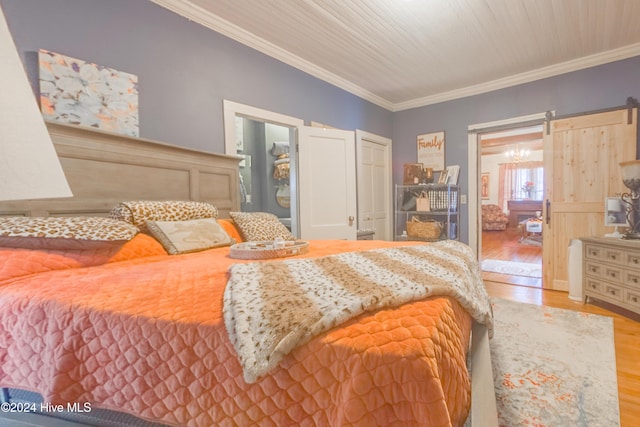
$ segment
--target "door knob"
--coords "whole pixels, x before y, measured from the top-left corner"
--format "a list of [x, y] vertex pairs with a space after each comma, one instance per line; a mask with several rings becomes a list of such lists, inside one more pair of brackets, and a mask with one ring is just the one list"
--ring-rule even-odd
[[349, 216], [348, 218], [349, 222], [349, 226], [352, 226], [355, 219], [354, 216]]

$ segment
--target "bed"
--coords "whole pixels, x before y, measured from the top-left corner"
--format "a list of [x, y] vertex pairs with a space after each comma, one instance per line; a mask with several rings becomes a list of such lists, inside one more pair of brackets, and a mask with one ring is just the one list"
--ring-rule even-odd
[[[241, 260], [230, 258], [230, 245], [174, 255], [156, 232], [132, 221], [131, 226], [142, 230], [109, 245], [68, 245], [52, 248], [34, 245], [0, 248], [0, 387], [40, 393], [50, 416], [58, 408], [89, 412], [101, 409], [130, 414], [149, 422], [183, 426], [240, 425], [305, 425], [356, 426], [389, 425], [460, 426], [468, 418], [473, 393], [467, 363], [470, 348], [473, 359], [487, 358], [486, 331], [478, 325], [491, 324], [477, 267], [469, 249], [456, 241], [440, 245], [371, 241], [311, 241], [308, 253], [280, 260]], [[236, 240], [254, 240], [243, 222], [224, 219], [237, 210], [237, 159], [201, 153], [86, 130], [49, 125], [75, 196], [73, 200], [1, 204], [0, 213], [6, 215], [74, 217], [81, 215], [107, 216], [126, 199], [185, 199], [213, 206], [214, 213], [205, 216]], [[279, 330], [281, 346], [273, 346], [271, 335], [244, 340], [243, 336], [274, 320], [276, 310], [286, 311], [287, 307], [273, 307], [269, 319], [258, 318], [259, 307], [268, 305], [267, 299], [252, 297], [251, 278], [260, 273], [260, 294], [270, 286], [279, 290], [287, 281], [271, 282], [286, 265], [288, 277], [299, 277], [296, 283], [324, 279], [341, 266], [331, 280], [345, 279], [343, 286], [372, 282], [372, 259], [388, 259], [379, 276], [383, 278], [406, 276], [411, 257], [433, 258], [440, 282], [463, 283], [476, 294], [470, 299], [436, 287], [414, 287], [420, 294], [399, 296], [384, 289], [392, 303], [382, 306], [383, 297], [353, 301], [351, 295], [337, 316], [301, 330]], [[139, 179], [140, 170], [157, 172], [181, 197], [145, 193], [149, 182]], [[103, 164], [97, 169], [111, 175], [116, 166], [122, 183], [105, 190], [103, 176], [92, 183], [86, 180], [86, 166], [96, 170], [97, 157]], [[307, 300], [299, 299], [280, 324], [288, 325]], [[485, 426], [475, 412], [485, 405], [474, 391], [474, 421]], [[266, 344], [272, 345], [262, 362], [250, 363]], [[205, 177], [215, 177], [214, 190], [202, 184]], [[365, 264], [365, 268], [342, 270], [349, 263]], [[155, 218], [149, 223], [166, 226], [167, 218]], [[482, 363], [472, 370], [474, 377], [482, 373]], [[304, 275], [315, 268], [327, 274]], [[186, 176], [181, 185], [174, 184], [173, 178]], [[83, 191], [76, 191], [76, 180], [82, 181]], [[242, 303], [229, 310], [230, 299]], [[22, 412], [22, 419], [37, 415]], [[352, 292], [368, 295], [369, 289]], [[412, 273], [415, 280], [425, 271]], [[187, 222], [203, 217], [188, 217]]]

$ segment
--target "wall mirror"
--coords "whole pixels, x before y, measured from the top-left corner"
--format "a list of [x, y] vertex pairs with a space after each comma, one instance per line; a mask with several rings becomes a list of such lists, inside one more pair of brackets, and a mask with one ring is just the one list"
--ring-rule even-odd
[[610, 227], [616, 227], [613, 233], [606, 234], [605, 237], [623, 237], [618, 228], [619, 227], [627, 227], [628, 225], [626, 218], [626, 209], [620, 197], [607, 197], [605, 200], [605, 209], [604, 214], [605, 222], [605, 226]]

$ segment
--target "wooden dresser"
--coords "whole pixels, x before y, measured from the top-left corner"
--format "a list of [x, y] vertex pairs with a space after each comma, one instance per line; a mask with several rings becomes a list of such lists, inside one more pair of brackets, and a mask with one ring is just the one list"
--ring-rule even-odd
[[583, 291], [585, 303], [589, 297], [610, 303], [634, 312], [640, 314], [640, 241], [616, 239], [617, 238], [590, 237], [580, 239], [583, 243]]

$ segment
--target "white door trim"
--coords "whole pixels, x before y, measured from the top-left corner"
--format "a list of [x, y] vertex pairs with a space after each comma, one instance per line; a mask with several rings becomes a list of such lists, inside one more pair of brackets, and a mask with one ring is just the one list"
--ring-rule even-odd
[[236, 138], [235, 117], [238, 115], [263, 122], [268, 122], [282, 125], [290, 127], [297, 128], [304, 126], [304, 120], [251, 106], [230, 101], [225, 99], [223, 102], [224, 134], [225, 138], [225, 154], [235, 155], [237, 154], [235, 142]]
[[[384, 240], [393, 240], [393, 222], [392, 199], [393, 191], [392, 156], [392, 140], [372, 133], [357, 129], [355, 133], [356, 143], [357, 180], [358, 195], [360, 192], [360, 186], [363, 181], [361, 164], [362, 156], [362, 145], [364, 140], [373, 142], [385, 146], [386, 168], [385, 172], [388, 179], [384, 194], [385, 213], [387, 220], [386, 229], [383, 236]], [[360, 220], [359, 212], [358, 210], [358, 220]]]
[[544, 121], [546, 117], [546, 112], [542, 112], [529, 115], [516, 117], [490, 122], [468, 125], [468, 168], [469, 172], [468, 177], [469, 205], [468, 203], [468, 243], [477, 257], [480, 253], [481, 237], [480, 197], [480, 193], [478, 184], [480, 180], [480, 164], [481, 154], [477, 136], [483, 131], [502, 126], [515, 125], [538, 120]]
[[479, 208], [479, 191], [478, 182], [480, 178], [480, 151], [478, 145], [478, 133], [474, 132], [469, 132], [468, 137], [468, 192], [469, 196], [468, 201], [468, 243], [477, 258], [480, 252], [481, 238], [478, 231], [481, 228], [478, 226], [479, 218], [478, 212]]

